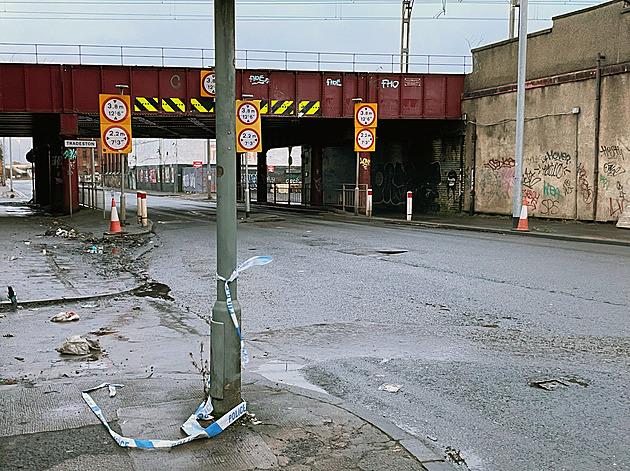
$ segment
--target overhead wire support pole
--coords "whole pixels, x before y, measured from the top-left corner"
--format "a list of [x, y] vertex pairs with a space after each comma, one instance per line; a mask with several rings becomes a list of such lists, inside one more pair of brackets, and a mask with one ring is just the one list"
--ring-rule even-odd
[[515, 170], [513, 194], [513, 227], [515, 230], [518, 226], [522, 205], [522, 184], [523, 150], [524, 122], [525, 98], [526, 63], [527, 45], [527, 22], [528, 0], [520, 0], [519, 16], [518, 65], [517, 92], [517, 102], [515, 148]]
[[409, 53], [410, 31], [410, 24], [414, 0], [403, 0], [402, 5], [402, 14], [401, 37], [401, 47], [400, 68], [400, 72], [409, 73]]

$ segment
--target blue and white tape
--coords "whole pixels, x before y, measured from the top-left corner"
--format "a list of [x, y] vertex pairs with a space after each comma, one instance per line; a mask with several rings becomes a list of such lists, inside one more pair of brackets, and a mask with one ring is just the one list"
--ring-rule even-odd
[[[88, 393], [108, 387], [110, 397], [115, 397], [117, 389], [123, 388], [123, 385], [105, 383], [100, 385], [82, 392], [82, 397], [111, 435], [119, 446], [129, 448], [171, 448], [201, 438], [209, 438], [217, 435], [246, 413], [246, 401], [242, 402], [209, 426], [205, 428], [198, 423], [198, 419], [207, 420], [211, 418], [212, 406], [210, 397], [184, 422], [181, 428], [188, 436], [179, 440], [163, 440], [159, 439], [139, 440], [123, 437], [111, 429], [100, 408]], [[224, 282], [228, 309], [240, 340], [243, 366], [247, 364], [248, 358], [240, 328], [233, 305], [230, 291], [229, 284], [238, 278], [240, 273], [250, 267], [264, 265], [272, 261], [272, 256], [257, 256], [249, 259], [237, 267], [228, 279], [221, 277], [217, 272], [217, 278]]]
[[233, 272], [230, 277], [226, 279], [217, 273], [217, 279], [224, 282], [227, 305], [233, 323], [239, 337], [241, 348], [241, 358], [243, 366], [247, 365], [249, 360], [240, 328], [233, 305], [230, 291], [229, 284], [238, 278], [241, 272], [253, 266], [258, 266], [270, 263], [272, 260], [272, 256], [257, 256], [249, 259], [237, 267]]
[[201, 404], [197, 411], [188, 418], [181, 428], [188, 436], [179, 440], [165, 440], [157, 439], [139, 440], [123, 437], [111, 429], [100, 408], [91, 397], [88, 393], [104, 388], [109, 388], [110, 398], [116, 394], [116, 389], [124, 387], [120, 385], [104, 383], [96, 387], [86, 390], [82, 392], [82, 397], [111, 435], [120, 447], [131, 448], [171, 448], [201, 438], [209, 438], [217, 435], [246, 413], [246, 402], [244, 401], [209, 426], [204, 429], [197, 421], [197, 414], [204, 408], [205, 404]]

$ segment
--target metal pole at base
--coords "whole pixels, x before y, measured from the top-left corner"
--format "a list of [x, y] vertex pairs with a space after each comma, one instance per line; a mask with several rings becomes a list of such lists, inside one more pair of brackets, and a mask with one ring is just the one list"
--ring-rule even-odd
[[366, 216], [371, 217], [372, 217], [372, 189], [368, 187], [367, 191], [366, 206]]
[[407, 221], [411, 221], [412, 219], [413, 196], [413, 194], [411, 191], [408, 191], [407, 194], [406, 216]]
[[356, 155], [356, 178], [355, 182], [354, 201], [354, 214], [357, 215], [359, 214], [359, 180], [360, 158], [360, 154], [357, 150]]

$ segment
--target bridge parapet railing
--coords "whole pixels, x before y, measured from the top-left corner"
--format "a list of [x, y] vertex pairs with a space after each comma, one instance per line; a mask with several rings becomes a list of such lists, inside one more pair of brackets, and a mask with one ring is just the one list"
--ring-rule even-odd
[[[11, 43], [0, 42], [0, 62], [10, 63], [60, 64], [134, 66], [189, 67], [214, 67], [214, 49], [177, 47], [130, 46], [100, 45], [44, 44]], [[236, 67], [243, 69], [273, 69], [286, 70], [400, 73], [400, 55], [383, 53], [356, 53], [301, 51], [279, 51], [245, 49], [236, 51]], [[409, 56], [409, 73], [447, 73], [456, 74], [467, 73], [472, 70], [472, 58], [468, 55], [418, 54]]]
[[[324, 194], [324, 201], [325, 205], [341, 208], [344, 211], [354, 211], [355, 199], [355, 183], [349, 184], [341, 184], [331, 192]], [[359, 184], [359, 213], [366, 214], [367, 190], [369, 185], [365, 184]]]

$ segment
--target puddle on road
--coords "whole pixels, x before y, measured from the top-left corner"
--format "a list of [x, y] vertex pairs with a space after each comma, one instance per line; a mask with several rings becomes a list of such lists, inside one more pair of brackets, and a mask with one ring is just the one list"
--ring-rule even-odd
[[162, 283], [154, 282], [145, 285], [134, 292], [135, 295], [141, 297], [150, 297], [163, 299], [168, 300], [175, 300], [168, 294], [171, 290], [170, 287]]
[[269, 362], [261, 365], [255, 369], [252, 369], [253, 372], [257, 373], [271, 381], [295, 386], [314, 391], [325, 394], [329, 394], [325, 390], [308, 382], [302, 375], [300, 369], [305, 365], [300, 365], [290, 362]]

